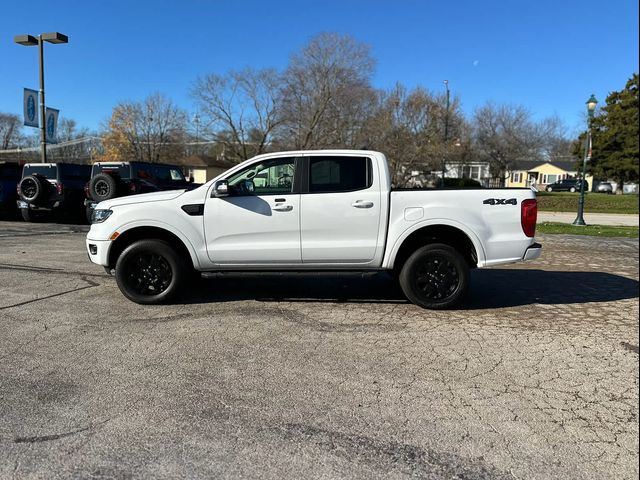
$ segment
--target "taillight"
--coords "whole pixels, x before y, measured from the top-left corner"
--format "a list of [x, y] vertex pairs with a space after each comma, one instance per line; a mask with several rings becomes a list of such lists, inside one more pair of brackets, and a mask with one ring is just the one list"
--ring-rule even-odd
[[524, 234], [528, 237], [534, 237], [535, 233], [537, 218], [537, 199], [527, 199], [522, 202], [521, 207], [521, 223]]
[[135, 183], [131, 182], [133, 183], [130, 183], [130, 191], [132, 194], [136, 194], [137, 190]]
[[57, 183], [56, 186], [56, 190], [58, 195], [62, 195], [63, 193], [63, 185], [61, 183]]

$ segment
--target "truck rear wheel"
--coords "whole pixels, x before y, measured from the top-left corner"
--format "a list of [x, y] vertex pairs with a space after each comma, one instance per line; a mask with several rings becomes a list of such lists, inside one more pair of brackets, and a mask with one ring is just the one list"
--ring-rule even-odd
[[118, 286], [123, 294], [132, 301], [141, 304], [155, 304], [164, 303], [175, 297], [181, 288], [189, 279], [189, 270], [184, 261], [168, 243], [160, 240], [140, 240], [127, 247], [118, 258], [115, 269], [115, 275]]
[[424, 308], [433, 309], [444, 309], [453, 307], [461, 301], [467, 292], [469, 283], [469, 267], [462, 255], [456, 249], [444, 244], [430, 244], [416, 250], [405, 262], [400, 273], [399, 280], [402, 290], [411, 302]]

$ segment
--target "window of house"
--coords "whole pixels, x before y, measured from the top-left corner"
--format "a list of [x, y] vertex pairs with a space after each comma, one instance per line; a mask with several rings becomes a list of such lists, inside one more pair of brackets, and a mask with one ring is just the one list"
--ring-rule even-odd
[[342, 192], [361, 190], [370, 187], [372, 183], [371, 167], [371, 163], [370, 159], [363, 157], [310, 157], [309, 193]]

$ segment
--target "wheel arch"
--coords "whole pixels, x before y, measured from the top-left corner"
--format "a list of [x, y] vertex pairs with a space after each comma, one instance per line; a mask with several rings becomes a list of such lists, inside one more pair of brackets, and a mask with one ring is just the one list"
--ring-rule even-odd
[[118, 236], [112, 243], [109, 249], [108, 260], [108, 268], [114, 268], [118, 258], [125, 248], [138, 240], [149, 239], [158, 239], [166, 242], [174, 248], [178, 254], [184, 258], [190, 258], [190, 263], [193, 268], [197, 268], [199, 263], [195, 252], [188, 242], [177, 234], [161, 227], [155, 226], [135, 226], [122, 232]]
[[474, 268], [484, 263], [484, 252], [477, 237], [460, 226], [442, 223], [433, 223], [416, 227], [403, 233], [394, 246], [389, 257], [385, 263], [387, 267], [399, 271], [412, 253], [422, 246], [434, 243], [442, 243], [450, 246], [457, 250], [463, 256], [470, 268]]

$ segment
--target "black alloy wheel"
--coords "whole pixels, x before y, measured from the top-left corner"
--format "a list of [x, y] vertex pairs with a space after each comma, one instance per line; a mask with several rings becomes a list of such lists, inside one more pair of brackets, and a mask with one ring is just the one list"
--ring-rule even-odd
[[174, 297], [179, 290], [189, 279], [188, 268], [184, 261], [168, 243], [160, 240], [142, 240], [132, 244], [123, 251], [116, 263], [115, 274], [117, 283], [122, 293], [132, 301], [142, 304], [154, 304], [163, 303]]
[[404, 293], [412, 302], [425, 308], [434, 309], [441, 309], [453, 307], [462, 300], [467, 291], [469, 282], [469, 267], [466, 261], [458, 251], [445, 244], [432, 244], [420, 248], [411, 255], [402, 268], [399, 280]]
[[35, 203], [39, 201], [43, 197], [46, 186], [48, 182], [37, 175], [31, 175], [25, 177], [20, 181], [19, 186], [20, 197], [25, 201]]
[[99, 197], [103, 198], [108, 196], [111, 191], [111, 189], [108, 183], [102, 179], [101, 179], [95, 183], [95, 191]]
[[108, 200], [116, 197], [118, 193], [118, 181], [111, 175], [105, 173], [101, 173], [94, 176], [89, 183], [89, 189], [90, 195], [93, 200], [98, 202]]

